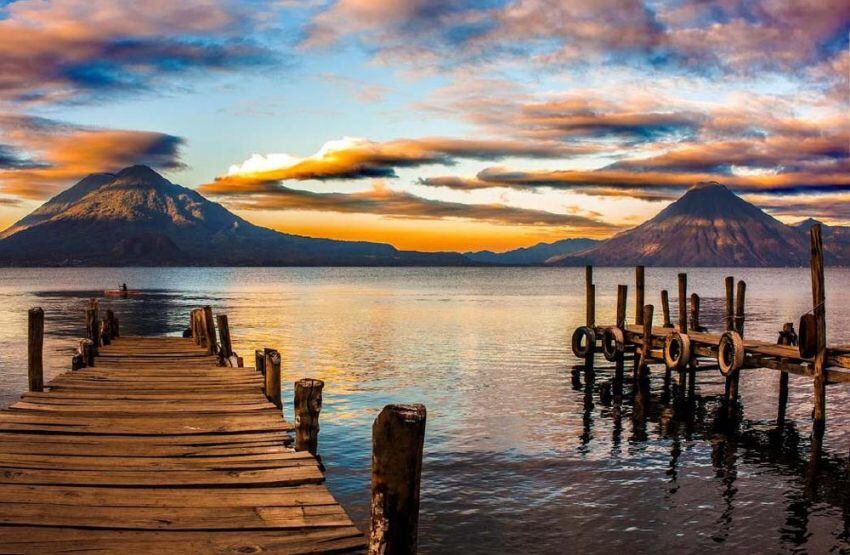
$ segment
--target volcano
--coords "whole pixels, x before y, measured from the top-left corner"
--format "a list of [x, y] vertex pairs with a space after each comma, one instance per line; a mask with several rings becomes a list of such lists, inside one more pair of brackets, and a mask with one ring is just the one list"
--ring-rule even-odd
[[680, 198], [651, 219], [636, 227], [620, 233], [596, 246], [578, 253], [550, 258], [546, 264], [567, 266], [589, 264], [601, 266], [629, 266], [634, 265], [687, 267], [730, 266], [743, 267], [798, 266], [808, 264], [810, 247], [807, 233], [784, 224], [754, 205], [740, 198], [723, 185], [714, 182], [695, 185]]
[[423, 253], [399, 250], [388, 244], [329, 240], [286, 234], [252, 224], [190, 189], [172, 183], [147, 166], [133, 166], [116, 173], [93, 174], [56, 196], [0, 234], [0, 265], [61, 266], [190, 266], [194, 265], [223, 266], [351, 265], [355, 266], [466, 265], [471, 262], [461, 255], [453, 253]]

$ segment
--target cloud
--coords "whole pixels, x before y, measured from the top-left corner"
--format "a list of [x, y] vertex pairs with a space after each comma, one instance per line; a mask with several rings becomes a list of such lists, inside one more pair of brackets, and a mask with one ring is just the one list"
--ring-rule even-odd
[[65, 186], [91, 173], [117, 170], [133, 164], [145, 164], [161, 169], [174, 169], [182, 167], [180, 152], [183, 142], [181, 138], [161, 133], [142, 131], [108, 129], [78, 126], [43, 118], [14, 114], [0, 114], [0, 134], [11, 146], [13, 153], [27, 153], [27, 161], [14, 164], [0, 165], [0, 192], [22, 198], [33, 199], [42, 199], [50, 196]]
[[352, 193], [320, 193], [290, 188], [280, 185], [269, 186], [260, 194], [232, 199], [227, 203], [233, 208], [248, 210], [302, 210], [343, 213], [374, 214], [394, 218], [417, 219], [434, 219], [457, 218], [509, 225], [561, 226], [585, 230], [609, 230], [615, 228], [609, 224], [577, 214], [562, 214], [539, 210], [526, 209], [498, 204], [469, 204], [428, 199], [403, 191], [389, 189], [382, 182], [376, 181], [371, 190]]
[[251, 194], [265, 191], [266, 185], [288, 180], [308, 180], [386, 178], [396, 177], [396, 168], [415, 167], [433, 164], [453, 165], [458, 158], [481, 160], [497, 160], [510, 157], [545, 158], [564, 157], [595, 152], [597, 147], [579, 145], [572, 146], [551, 142], [532, 142], [508, 140], [486, 140], [439, 138], [406, 139], [384, 142], [377, 142], [359, 138], [348, 137], [338, 140], [328, 141], [316, 154], [306, 157], [299, 157], [286, 154], [255, 155], [239, 164], [232, 165], [226, 175], [218, 177], [215, 182], [201, 187], [200, 191], [212, 194]]
[[850, 224], [850, 191], [821, 194], [799, 194], [783, 196], [754, 194], [744, 197], [749, 201], [766, 210], [775, 216], [780, 217], [798, 219], [813, 218], [836, 224]]
[[642, 0], [497, 0], [459, 3], [446, 0], [394, 0], [390, 2], [373, 2], [366, 0], [336, 0], [314, 17], [303, 46], [324, 47], [351, 39], [365, 46], [378, 60], [400, 62], [417, 67], [443, 68], [461, 66], [477, 61], [531, 63], [549, 67], [582, 66], [604, 63], [625, 65], [642, 64], [648, 68], [667, 67], [702, 74], [712, 73], [750, 75], [766, 71], [779, 72], [802, 71], [847, 47], [847, 29], [850, 24], [850, 8], [845, 0], [803, 1], [789, 0], [705, 2], [701, 0], [661, 3]]
[[231, 70], [273, 61], [272, 52], [249, 37], [255, 35], [260, 23], [259, 14], [237, 2], [206, 0], [132, 2], [124, 0], [20, 0], [0, 8], [0, 100], [24, 104], [86, 101], [108, 94], [154, 89], [164, 86], [162, 77], [200, 70]]

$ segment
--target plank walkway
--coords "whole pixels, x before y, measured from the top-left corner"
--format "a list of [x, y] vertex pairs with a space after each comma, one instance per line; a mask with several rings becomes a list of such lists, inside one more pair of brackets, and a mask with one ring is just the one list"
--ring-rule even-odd
[[44, 392], [25, 393], [21, 401], [0, 413], [0, 553], [158, 552], [163, 553], [331, 553], [363, 550], [365, 538], [323, 484], [324, 477], [316, 459], [307, 452], [295, 452], [290, 446], [292, 428], [262, 392], [262, 376], [252, 368], [224, 368], [191, 339], [165, 337], [123, 337], [101, 348], [95, 366], [62, 374], [46, 385]]

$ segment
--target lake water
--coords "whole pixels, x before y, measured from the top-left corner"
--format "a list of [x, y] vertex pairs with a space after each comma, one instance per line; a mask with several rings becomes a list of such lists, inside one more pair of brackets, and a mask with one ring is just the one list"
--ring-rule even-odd
[[[628, 394], [621, 405], [600, 403], [599, 386], [611, 378], [611, 370], [598, 368], [594, 384], [571, 372], [577, 362], [569, 348], [570, 335], [584, 320], [584, 269], [353, 269], [349, 268], [269, 269], [6, 269], [0, 270], [0, 405], [12, 404], [26, 388], [26, 310], [39, 305], [46, 309], [46, 380], [68, 368], [74, 343], [82, 334], [86, 299], [121, 282], [146, 292], [141, 297], [101, 301], [120, 317], [123, 334], [179, 333], [187, 326], [189, 309], [206, 304], [229, 316], [236, 351], [252, 361], [253, 349], [268, 346], [282, 351], [286, 416], [291, 418], [291, 382], [305, 376], [326, 381], [319, 445], [331, 491], [362, 526], [368, 517], [371, 424], [381, 407], [392, 402], [424, 402], [428, 410], [420, 524], [420, 550], [424, 553], [552, 553], [621, 550], [628, 552], [693, 551], [717, 547], [733, 552], [850, 551], [850, 504], [847, 493], [847, 455], [850, 444], [850, 387], [838, 385], [828, 388], [828, 421], [824, 455], [816, 467], [808, 465], [812, 381], [791, 375], [787, 425], [781, 437], [774, 433], [779, 374], [770, 370], [745, 370], [740, 381], [744, 420], [734, 434], [719, 433], [712, 425], [723, 382], [718, 372], [699, 373], [694, 417], [678, 416], [663, 396], [663, 370], [653, 369], [652, 398], [645, 427], [635, 423]], [[795, 321], [812, 306], [808, 269], [690, 269], [689, 290], [702, 296], [702, 324], [718, 330], [723, 310], [723, 277], [731, 274], [748, 281], [746, 336], [774, 341], [783, 322]], [[827, 269], [828, 330], [830, 343], [850, 343], [850, 269]], [[598, 323], [613, 321], [617, 283], [634, 284], [633, 269], [595, 269]], [[660, 289], [676, 290], [676, 269], [647, 269], [647, 301], [660, 305]]]

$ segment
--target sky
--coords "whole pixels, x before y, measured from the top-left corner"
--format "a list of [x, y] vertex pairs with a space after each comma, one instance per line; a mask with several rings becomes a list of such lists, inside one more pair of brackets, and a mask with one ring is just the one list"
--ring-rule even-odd
[[150, 1], [96, 0], [0, 0], [0, 229], [7, 226], [91, 172], [114, 172], [133, 164], [148, 164], [176, 183], [196, 189], [250, 221], [285, 232], [319, 237], [380, 241], [415, 250], [503, 250], [571, 237], [605, 238], [650, 218], [696, 183], [716, 180], [788, 224], [811, 216], [829, 224], [850, 225], [850, 3], [845, 0], [643, 0], [394, 0]]

